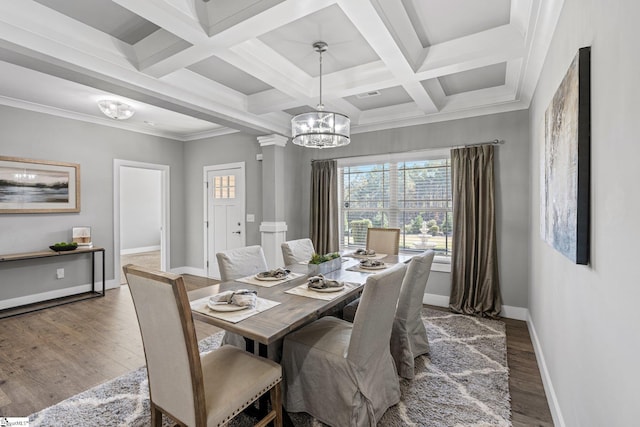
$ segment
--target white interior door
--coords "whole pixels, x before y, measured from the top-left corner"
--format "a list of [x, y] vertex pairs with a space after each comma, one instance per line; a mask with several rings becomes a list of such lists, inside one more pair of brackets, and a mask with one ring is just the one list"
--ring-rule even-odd
[[223, 250], [245, 246], [245, 188], [244, 163], [240, 164], [227, 165], [205, 168], [207, 199], [207, 219], [205, 225], [207, 245], [207, 276], [220, 279], [220, 275], [215, 254]]

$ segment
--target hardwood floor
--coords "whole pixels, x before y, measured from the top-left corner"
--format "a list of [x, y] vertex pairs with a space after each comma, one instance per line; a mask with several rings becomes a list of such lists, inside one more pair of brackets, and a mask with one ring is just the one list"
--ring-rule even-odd
[[[70, 304], [0, 320], [0, 416], [26, 416], [145, 364], [144, 355], [135, 314], [128, 287], [122, 286], [107, 292], [105, 297]], [[553, 425], [528, 331], [525, 322], [506, 319], [508, 356], [513, 426], [549, 426]], [[185, 275], [185, 282], [190, 290], [218, 282], [209, 279]], [[218, 331], [215, 327], [196, 321], [197, 336], [201, 339]]]

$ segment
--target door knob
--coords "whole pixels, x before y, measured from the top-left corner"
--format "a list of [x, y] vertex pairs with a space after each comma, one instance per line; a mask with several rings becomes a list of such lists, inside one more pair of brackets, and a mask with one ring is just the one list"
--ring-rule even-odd
[[235, 231], [233, 232], [231, 233], [233, 234], [241, 234], [241, 231]]

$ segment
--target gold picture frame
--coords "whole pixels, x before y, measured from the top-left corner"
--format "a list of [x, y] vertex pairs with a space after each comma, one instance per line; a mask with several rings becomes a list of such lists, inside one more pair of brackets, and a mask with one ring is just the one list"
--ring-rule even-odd
[[0, 156], [0, 214], [39, 213], [75, 213], [80, 212], [80, 164], [49, 161], [14, 157]]

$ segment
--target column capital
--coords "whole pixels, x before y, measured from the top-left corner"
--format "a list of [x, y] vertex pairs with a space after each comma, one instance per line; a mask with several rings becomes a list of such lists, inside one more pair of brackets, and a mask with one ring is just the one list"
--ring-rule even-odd
[[258, 142], [261, 147], [273, 145], [283, 147], [285, 147], [287, 143], [289, 138], [276, 134], [260, 136], [257, 137]]

